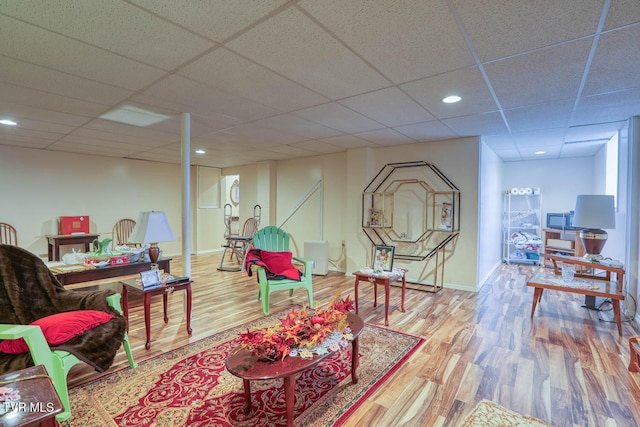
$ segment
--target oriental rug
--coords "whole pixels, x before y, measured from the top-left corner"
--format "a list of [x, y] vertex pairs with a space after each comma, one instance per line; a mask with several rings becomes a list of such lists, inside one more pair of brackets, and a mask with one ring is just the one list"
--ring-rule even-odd
[[[225, 367], [226, 356], [239, 344], [239, 332], [246, 332], [248, 328], [274, 326], [284, 311], [219, 333], [145, 361], [134, 369], [126, 368], [72, 388], [70, 394], [72, 416], [67, 424], [72, 427], [143, 426], [181, 427], [187, 426], [286, 426], [284, 389], [282, 379], [251, 382], [252, 390], [251, 412], [247, 415], [243, 414], [244, 397], [243, 380], [230, 374]], [[350, 371], [351, 346], [344, 348], [316, 366], [300, 374], [296, 380], [294, 413], [296, 425], [313, 426], [339, 426], [372, 393], [403, 364], [424, 340], [420, 338], [373, 325], [366, 324], [359, 337], [360, 364], [357, 370], [359, 380], [357, 384], [352, 383]]]
[[476, 406], [461, 425], [460, 427], [509, 427], [513, 426], [524, 427], [552, 427], [551, 425], [531, 416], [523, 415], [519, 414], [488, 400], [481, 400]]

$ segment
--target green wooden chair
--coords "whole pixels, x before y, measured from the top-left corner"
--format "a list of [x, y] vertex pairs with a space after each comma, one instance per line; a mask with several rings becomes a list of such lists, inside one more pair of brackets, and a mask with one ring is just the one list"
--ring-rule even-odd
[[[67, 382], [67, 375], [73, 366], [81, 362], [87, 363], [101, 373], [110, 366], [119, 347], [123, 345], [130, 367], [136, 368], [126, 331], [126, 320], [122, 317], [121, 302], [121, 294], [112, 291], [92, 290], [67, 290], [57, 281], [38, 257], [20, 248], [0, 244], [0, 340], [12, 340], [23, 338], [30, 352], [16, 354], [0, 353], [0, 372], [9, 372], [22, 369], [32, 365], [44, 365], [64, 407], [64, 411], [55, 417], [58, 422], [64, 421], [71, 417], [70, 405]], [[66, 304], [77, 310], [96, 310], [109, 312], [118, 317], [77, 336], [69, 341], [58, 346], [50, 346], [40, 326], [28, 324], [34, 321], [61, 311], [60, 306]]]
[[[293, 295], [293, 290], [300, 288], [306, 289], [308, 296], [309, 306], [313, 308], [312, 269], [314, 261], [299, 257], [293, 257], [293, 261], [303, 265], [304, 269], [303, 274], [300, 281], [287, 279], [267, 279], [265, 268], [257, 265], [252, 265], [251, 269], [258, 274], [259, 289], [258, 300], [262, 299], [262, 304], [264, 315], [269, 315], [269, 297], [272, 292], [283, 290], [289, 290], [289, 295]], [[280, 228], [273, 226], [268, 226], [258, 231], [253, 238], [253, 245], [255, 248], [274, 252], [289, 252], [289, 246], [290, 238], [288, 234]]]

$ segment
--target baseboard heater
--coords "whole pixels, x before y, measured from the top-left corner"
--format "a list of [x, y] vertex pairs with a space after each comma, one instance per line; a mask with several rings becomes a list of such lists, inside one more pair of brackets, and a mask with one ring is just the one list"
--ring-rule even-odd
[[327, 275], [328, 271], [328, 242], [321, 240], [311, 240], [309, 241], [304, 241], [304, 253], [303, 257], [314, 261], [312, 272], [315, 275]]

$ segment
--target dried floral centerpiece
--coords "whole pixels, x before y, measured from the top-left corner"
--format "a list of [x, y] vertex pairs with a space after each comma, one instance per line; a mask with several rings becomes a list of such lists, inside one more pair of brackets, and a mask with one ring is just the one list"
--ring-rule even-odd
[[348, 297], [340, 299], [338, 294], [325, 308], [312, 309], [305, 307], [299, 310], [294, 309], [284, 318], [279, 320], [280, 324], [273, 327], [269, 327], [240, 334], [243, 347], [249, 350], [262, 361], [275, 361], [289, 356], [296, 357], [311, 358], [315, 354], [324, 354], [336, 350], [341, 346], [346, 346], [353, 338], [347, 322], [347, 315], [349, 311], [354, 309], [354, 302]]

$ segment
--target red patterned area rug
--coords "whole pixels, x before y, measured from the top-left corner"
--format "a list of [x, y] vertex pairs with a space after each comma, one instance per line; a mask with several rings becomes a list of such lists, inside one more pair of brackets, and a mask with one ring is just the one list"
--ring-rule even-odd
[[[186, 426], [286, 426], [285, 403], [282, 379], [252, 382], [252, 409], [248, 417], [243, 414], [244, 398], [242, 380], [228, 373], [225, 368], [226, 357], [239, 343], [238, 333], [247, 331], [249, 323], [222, 332], [140, 363], [136, 369], [124, 369], [70, 389], [72, 416], [68, 423], [72, 427], [143, 426], [179, 427]], [[360, 364], [357, 370], [359, 382], [353, 385], [350, 373], [351, 345], [300, 375], [296, 378], [294, 415], [296, 426], [338, 426], [422, 344], [423, 339], [380, 327], [367, 324], [359, 337]], [[250, 327], [274, 326], [282, 311], [250, 323]]]

